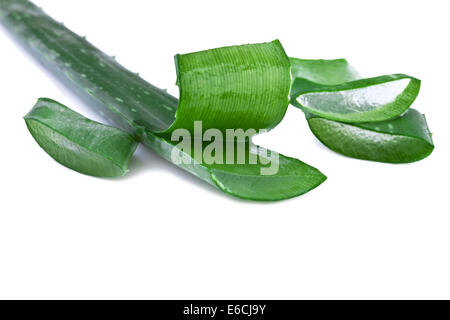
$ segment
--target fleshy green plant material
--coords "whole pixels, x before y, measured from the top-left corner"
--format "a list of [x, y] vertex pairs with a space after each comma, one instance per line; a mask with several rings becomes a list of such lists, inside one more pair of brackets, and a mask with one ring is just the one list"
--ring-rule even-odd
[[[408, 109], [412, 101], [417, 95], [419, 84], [414, 78], [398, 75], [358, 80], [360, 77], [353, 67], [344, 59], [332, 60], [306, 60], [291, 58], [294, 79], [291, 94], [291, 103], [303, 109], [310, 127], [315, 136], [323, 143], [331, 149], [346, 156], [368, 160], [392, 163], [406, 163], [420, 160], [428, 156], [434, 149], [432, 138], [424, 115], [413, 109]], [[312, 113], [310, 109], [299, 105], [295, 98], [307, 92], [320, 94], [331, 88], [356, 88], [355, 84], [381, 83], [380, 92], [376, 97], [386, 95], [391, 88], [381, 85], [387, 79], [388, 84], [397, 81], [409, 81], [408, 86], [414, 86], [413, 95], [408, 94], [409, 89], [403, 90], [395, 104], [386, 105], [380, 109], [369, 112], [358, 112], [349, 117], [352, 112], [345, 114], [345, 122], [336, 121], [336, 114], [317, 110]], [[365, 100], [357, 95], [352, 97], [339, 90], [335, 93], [341, 95], [335, 99], [327, 98], [326, 110], [339, 110], [352, 109], [359, 99]], [[374, 115], [380, 112], [389, 118], [402, 110], [407, 110], [404, 114], [388, 120], [373, 122], [379, 117]], [[405, 100], [405, 95], [411, 97]]]
[[118, 129], [95, 122], [88, 119], [57, 102], [46, 98], [41, 98], [24, 118], [30, 132], [36, 141], [50, 156], [63, 165], [74, 170], [88, 175], [100, 177], [114, 177], [121, 176], [128, 172], [128, 164], [138, 144], [132, 136]]
[[321, 61], [322, 67], [309, 61], [303, 64], [301, 59], [290, 59], [293, 66], [293, 74], [295, 78], [292, 85], [291, 98], [292, 104], [310, 113], [332, 120], [351, 123], [362, 122], [374, 122], [388, 120], [400, 116], [409, 108], [418, 95], [420, 88], [420, 80], [406, 75], [396, 74], [357, 80], [358, 74], [343, 60]]
[[202, 120], [203, 129], [214, 128], [222, 131], [233, 128], [250, 129], [272, 129], [282, 120], [289, 104], [290, 76], [290, 63], [279, 41], [269, 43], [228, 47], [175, 56], [175, 60], [177, 72], [177, 84], [180, 89], [180, 98], [175, 121], [170, 128], [170, 132], [178, 128], [185, 128], [192, 132], [194, 120]]
[[[342, 83], [360, 79], [358, 72], [344, 59], [325, 60], [323, 59], [308, 59], [290, 58], [291, 68], [292, 75], [294, 79], [302, 79], [310, 82], [310, 85], [315, 87], [324, 85], [329, 86], [342, 84]], [[300, 93], [308, 91], [308, 87], [304, 85], [296, 89], [298, 94]]]
[[426, 122], [425, 116], [414, 109], [410, 109], [403, 115], [395, 119], [381, 122], [361, 123], [357, 123], [351, 124], [338, 122], [309, 114], [307, 116], [309, 125], [312, 131], [319, 140], [331, 149], [339, 153], [355, 158], [382, 162], [395, 163], [405, 163], [418, 161], [428, 156], [434, 149], [433, 141]]
[[[283, 118], [287, 108], [290, 85], [290, 63], [279, 41], [267, 43], [215, 49], [176, 57], [180, 102], [165, 91], [151, 85], [116, 62], [114, 58], [105, 54], [81, 37], [75, 34], [50, 17], [28, 0], [1, 0], [0, 5], [0, 21], [19, 43], [71, 90], [112, 123], [132, 134], [135, 138], [163, 157], [225, 192], [241, 198], [257, 200], [280, 200], [303, 194], [320, 185], [326, 178], [320, 171], [298, 160], [280, 155], [274, 161], [278, 169], [277, 173], [272, 175], [261, 175], [261, 170], [265, 169], [264, 156], [255, 164], [209, 164], [196, 158], [192, 151], [180, 148], [169, 138], [175, 129], [185, 127], [192, 133], [192, 120], [203, 120], [203, 129], [216, 128], [220, 130], [238, 128], [271, 129]], [[246, 157], [259, 156], [261, 149], [251, 148]], [[188, 161], [174, 161], [173, 154]]]

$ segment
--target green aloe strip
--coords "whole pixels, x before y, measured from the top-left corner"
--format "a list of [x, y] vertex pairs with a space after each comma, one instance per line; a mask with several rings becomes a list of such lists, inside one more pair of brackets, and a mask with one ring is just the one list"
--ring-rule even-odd
[[[413, 109], [408, 109], [418, 94], [420, 83], [417, 79], [402, 75], [394, 75], [365, 79], [361, 79], [357, 72], [344, 59], [332, 60], [306, 60], [291, 58], [294, 79], [291, 94], [291, 103], [304, 110], [309, 125], [312, 131], [318, 139], [331, 149], [346, 156], [368, 160], [391, 163], [406, 163], [420, 160], [428, 156], [434, 149], [432, 138], [424, 115]], [[379, 103], [377, 108], [369, 109], [367, 102], [384, 99], [386, 103]], [[377, 105], [373, 102], [371, 106]]]
[[[110, 122], [131, 133], [134, 137], [169, 161], [174, 162], [173, 154], [187, 161], [174, 163], [229, 194], [242, 198], [257, 200], [278, 200], [292, 197], [305, 193], [321, 184], [326, 178], [320, 171], [298, 160], [280, 155], [267, 164], [267, 154], [273, 154], [255, 146], [246, 151], [245, 158], [258, 157], [256, 164], [230, 164], [222, 163], [210, 164], [195, 156], [193, 149], [181, 148], [170, 139], [170, 134], [183, 128], [192, 133], [194, 120], [201, 120], [204, 130], [216, 128], [220, 131], [239, 128], [272, 129], [283, 117], [286, 111], [290, 86], [290, 63], [279, 41], [267, 43], [215, 49], [176, 57], [180, 101], [148, 83], [116, 62], [114, 58], [107, 55], [51, 18], [28, 0], [1, 0], [0, 5], [0, 20], [20, 44], [69, 88]], [[269, 166], [277, 166], [277, 173], [268, 176], [260, 173]]]
[[114, 177], [121, 176], [128, 172], [128, 164], [138, 144], [130, 135], [118, 129], [92, 121], [71, 110], [58, 102], [45, 98], [41, 98], [24, 118], [30, 132], [37, 142], [50, 156], [63, 165], [79, 172], [89, 175], [101, 177]]
[[279, 40], [269, 43], [235, 46], [209, 50], [176, 56], [175, 61], [177, 69], [177, 84], [180, 89], [180, 99], [177, 110], [176, 119], [168, 131], [171, 132], [178, 128], [185, 128], [193, 133], [193, 122], [200, 119], [204, 128], [215, 128], [223, 131], [234, 128], [249, 129], [273, 129], [283, 118], [289, 105], [290, 75], [290, 63]]

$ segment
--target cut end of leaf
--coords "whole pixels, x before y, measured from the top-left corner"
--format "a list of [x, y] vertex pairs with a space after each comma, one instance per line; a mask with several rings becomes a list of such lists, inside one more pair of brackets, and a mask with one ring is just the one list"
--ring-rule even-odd
[[323, 85], [335, 85], [356, 80], [360, 78], [358, 72], [348, 63], [346, 59], [335, 59], [331, 60], [315, 59], [308, 59], [290, 58], [291, 70], [293, 79], [304, 79], [312, 83]]

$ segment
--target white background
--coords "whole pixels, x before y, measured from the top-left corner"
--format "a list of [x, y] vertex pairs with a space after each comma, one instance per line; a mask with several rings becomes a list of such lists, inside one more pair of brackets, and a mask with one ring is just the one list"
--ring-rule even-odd
[[177, 95], [173, 55], [228, 45], [269, 41], [279, 37], [289, 56], [305, 58], [347, 58], [364, 77], [406, 72], [423, 80], [422, 91], [413, 106], [426, 114], [436, 147], [432, 155], [421, 162], [405, 165], [382, 164], [346, 158], [323, 147], [310, 132], [301, 112], [291, 106], [282, 123], [269, 134], [256, 138], [259, 144], [304, 161], [318, 168], [328, 176], [328, 180], [307, 195], [276, 203], [258, 203], [231, 198], [143, 148], [139, 148], [128, 176], [118, 179], [98, 179], [79, 174], [56, 163], [36, 143], [28, 132], [22, 118], [40, 96], [53, 98], [93, 119], [102, 120], [54, 82], [15, 47], [4, 33], [0, 33], [1, 142], [0, 259], [0, 298], [129, 298], [146, 299], [285, 298], [289, 299], [342, 298], [450, 298], [449, 140], [449, 24], [447, 1], [225, 1], [118, 1], [42, 0], [37, 2], [50, 14], [109, 54], [117, 56], [120, 62], [152, 83]]

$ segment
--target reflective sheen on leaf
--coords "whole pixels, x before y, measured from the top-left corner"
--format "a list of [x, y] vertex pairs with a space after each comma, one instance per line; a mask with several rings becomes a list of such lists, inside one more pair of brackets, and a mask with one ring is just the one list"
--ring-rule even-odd
[[32, 110], [24, 118], [30, 132], [40, 146], [52, 157], [58, 162], [67, 167], [84, 174], [100, 177], [112, 177], [121, 176], [128, 172], [128, 164], [138, 144], [130, 135], [118, 129], [92, 121], [71, 110], [58, 102], [44, 98], [40, 98]]
[[294, 78], [291, 91], [291, 104], [313, 114], [332, 120], [351, 123], [360, 122], [374, 122], [388, 120], [401, 115], [409, 108], [416, 98], [420, 89], [420, 80], [403, 74], [396, 74], [364, 79], [358, 79], [358, 74], [344, 59], [334, 60], [321, 60], [317, 63], [313, 63], [309, 60], [291, 59]]
[[433, 151], [434, 147], [431, 134], [428, 128], [425, 117], [415, 109], [410, 109], [403, 115], [395, 119], [381, 122], [371, 123], [363, 123], [351, 124], [338, 122], [322, 118], [311, 114], [307, 115], [308, 123], [315, 136], [323, 143], [331, 149], [337, 152], [350, 157], [367, 160], [392, 163], [407, 163], [421, 160], [428, 156]]

